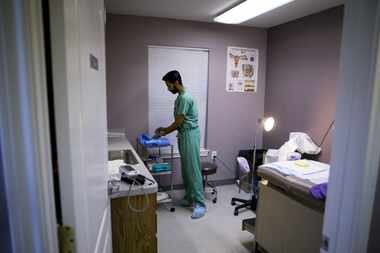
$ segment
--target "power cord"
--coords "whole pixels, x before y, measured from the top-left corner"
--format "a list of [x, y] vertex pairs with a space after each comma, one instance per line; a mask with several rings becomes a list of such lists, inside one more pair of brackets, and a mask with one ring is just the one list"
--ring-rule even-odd
[[[143, 185], [145, 184], [142, 184], [138, 181], [132, 177], [131, 176], [131, 180], [133, 180], [132, 184], [130, 184], [128, 192], [128, 197], [127, 201], [129, 209], [133, 211], [133, 212], [140, 213], [145, 212], [149, 206], [149, 199], [148, 195], [145, 191]], [[145, 205], [140, 209], [133, 207], [130, 200], [131, 196], [130, 191], [131, 193], [132, 188], [134, 185], [139, 186], [143, 193], [145, 197]], [[148, 181], [153, 181], [149, 179], [144, 176], [145, 179], [148, 179]]]

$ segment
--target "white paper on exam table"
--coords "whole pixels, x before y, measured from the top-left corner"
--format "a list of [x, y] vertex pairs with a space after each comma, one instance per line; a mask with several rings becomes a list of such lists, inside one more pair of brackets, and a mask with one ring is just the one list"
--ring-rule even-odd
[[303, 167], [296, 164], [297, 161], [287, 161], [271, 163], [263, 165], [261, 166], [273, 169], [284, 175], [289, 175], [295, 176], [302, 179], [311, 181], [313, 183], [317, 184], [324, 183], [328, 182], [329, 176], [330, 165], [328, 164], [310, 160], [305, 160], [309, 166]]

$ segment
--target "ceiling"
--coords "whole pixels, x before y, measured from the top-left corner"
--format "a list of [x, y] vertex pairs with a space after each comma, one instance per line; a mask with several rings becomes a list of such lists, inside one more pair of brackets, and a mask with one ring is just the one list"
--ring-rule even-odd
[[[218, 14], [227, 9], [241, 0], [106, 0], [106, 8], [108, 13], [130, 15], [165, 18], [206, 22], [213, 22], [213, 18]], [[261, 15], [242, 24], [241, 25], [267, 28], [291, 21], [295, 19], [315, 13], [343, 4], [345, 0], [295, 0], [295, 1], [269, 12]]]

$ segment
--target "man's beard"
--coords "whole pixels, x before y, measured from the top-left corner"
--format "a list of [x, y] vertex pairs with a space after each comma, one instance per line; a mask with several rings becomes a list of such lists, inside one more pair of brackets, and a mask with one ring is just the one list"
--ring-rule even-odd
[[177, 94], [178, 93], [178, 89], [176, 88], [172, 89], [174, 90], [168, 90], [173, 94]]

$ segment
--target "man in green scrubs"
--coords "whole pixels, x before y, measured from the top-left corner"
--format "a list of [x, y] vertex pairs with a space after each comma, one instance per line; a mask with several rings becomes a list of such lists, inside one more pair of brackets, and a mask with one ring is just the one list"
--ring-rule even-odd
[[182, 205], [187, 206], [194, 206], [193, 212], [191, 217], [195, 219], [204, 216], [206, 209], [204, 198], [202, 176], [200, 166], [200, 131], [198, 125], [198, 111], [196, 103], [190, 94], [186, 92], [183, 86], [181, 77], [179, 72], [175, 70], [167, 73], [162, 79], [166, 84], [168, 90], [172, 93], [178, 95], [175, 101], [174, 110], [174, 121], [169, 127], [160, 127], [155, 131], [156, 136], [164, 136], [176, 130], [178, 131], [178, 145], [181, 158], [181, 164], [183, 181], [185, 188], [185, 196], [182, 201]]

